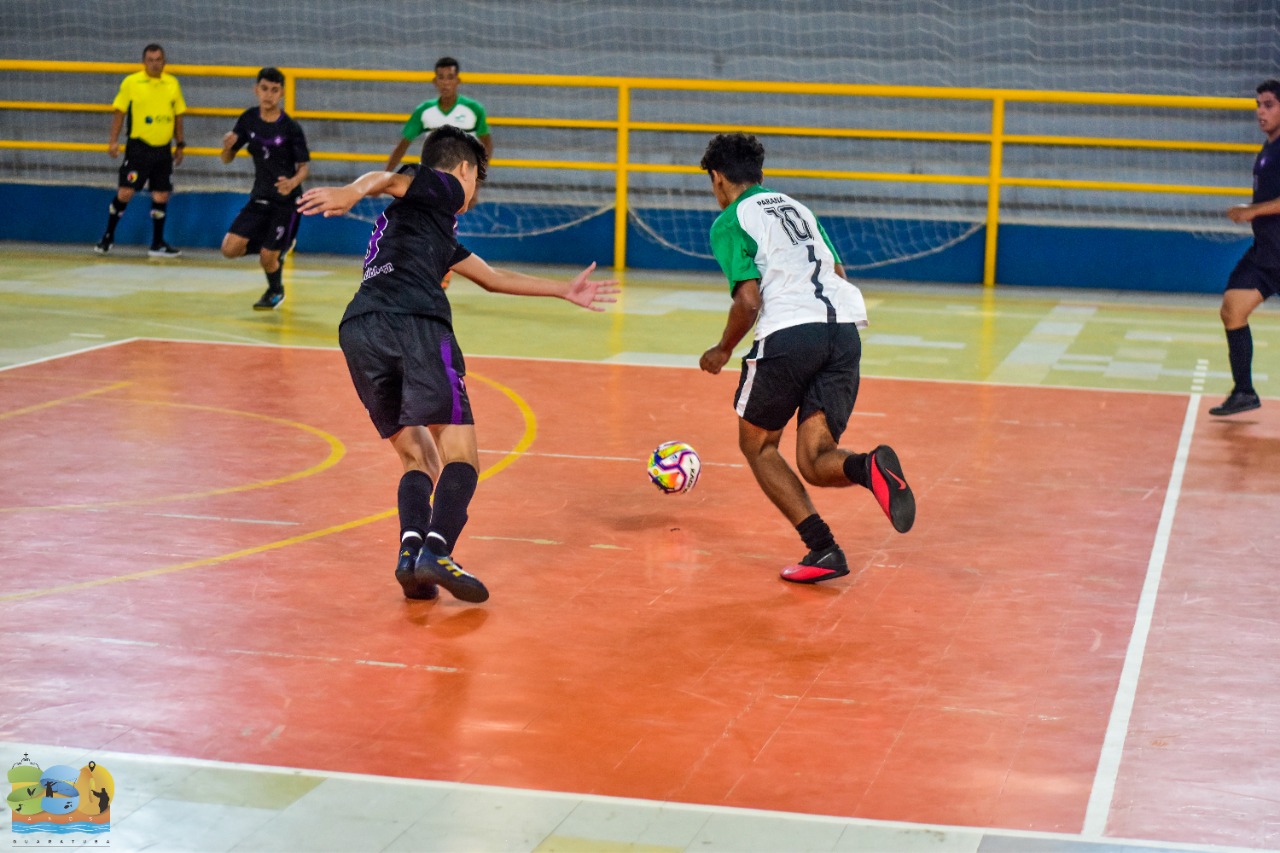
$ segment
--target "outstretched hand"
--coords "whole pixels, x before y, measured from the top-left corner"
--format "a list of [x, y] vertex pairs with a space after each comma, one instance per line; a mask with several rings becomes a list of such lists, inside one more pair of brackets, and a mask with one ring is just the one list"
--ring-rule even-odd
[[617, 280], [590, 280], [589, 276], [597, 266], [593, 261], [589, 266], [569, 282], [569, 288], [563, 298], [572, 303], [594, 311], [604, 311], [603, 303], [616, 303], [616, 294], [621, 292]]
[[315, 187], [304, 192], [298, 202], [299, 212], [305, 215], [323, 214], [326, 218], [346, 214], [364, 195], [348, 186], [346, 187]]

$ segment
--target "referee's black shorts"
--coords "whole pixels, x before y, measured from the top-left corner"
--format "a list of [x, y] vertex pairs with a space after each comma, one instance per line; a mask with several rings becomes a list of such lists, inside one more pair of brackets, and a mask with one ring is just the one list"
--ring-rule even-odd
[[149, 185], [151, 192], [168, 192], [172, 190], [173, 155], [168, 144], [161, 146], [151, 146], [138, 139], [131, 138], [126, 142], [124, 159], [119, 170], [119, 187], [129, 187], [138, 191]]
[[1228, 278], [1225, 290], [1240, 289], [1254, 289], [1259, 291], [1265, 299], [1280, 292], [1280, 269], [1264, 266], [1258, 263], [1255, 246], [1250, 246]]
[[852, 323], [831, 324], [813, 323], [781, 329], [755, 342], [743, 360], [739, 385], [735, 398], [735, 409], [740, 418], [764, 430], [781, 430], [798, 410], [800, 422], [820, 411], [824, 413], [831, 435], [838, 441], [846, 428], [857, 397], [860, 379], [861, 342], [857, 326]]
[[389, 438], [405, 426], [474, 423], [464, 380], [465, 368], [462, 354], [450, 328], [435, 318], [419, 315], [373, 312], [350, 317], [339, 326], [339, 341], [358, 395], [382, 438]]

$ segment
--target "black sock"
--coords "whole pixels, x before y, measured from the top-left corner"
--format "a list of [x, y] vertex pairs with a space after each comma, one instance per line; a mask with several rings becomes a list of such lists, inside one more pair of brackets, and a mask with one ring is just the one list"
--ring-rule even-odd
[[869, 474], [867, 464], [867, 454], [851, 453], [843, 461], [843, 472], [851, 483], [865, 487], [870, 489]]
[[433, 488], [433, 483], [429, 475], [422, 471], [412, 470], [404, 473], [400, 481], [398, 491], [398, 509], [402, 536], [407, 533], [414, 533], [421, 539], [425, 539], [426, 533], [430, 525], [432, 510], [430, 505]]
[[122, 201], [116, 196], [109, 205], [109, 215], [106, 230], [104, 236], [109, 240], [114, 241], [115, 230], [126, 208], [128, 203]]
[[835, 545], [834, 537], [828, 525], [815, 513], [806, 518], [795, 527], [809, 551], [820, 551], [825, 550]]
[[163, 203], [152, 201], [151, 214], [153, 229], [152, 248], [159, 248], [164, 245], [164, 230], [167, 207], [167, 202]]
[[1250, 327], [1246, 325], [1240, 328], [1226, 331], [1229, 354], [1229, 358], [1234, 385], [1233, 392], [1252, 394], [1256, 393], [1252, 384], [1251, 365], [1253, 354], [1253, 345]]
[[282, 267], [278, 267], [274, 272], [265, 272], [269, 290], [276, 292], [283, 292], [282, 277]]
[[468, 519], [467, 511], [478, 482], [478, 474], [475, 468], [464, 462], [453, 462], [444, 466], [437, 485], [427, 543], [436, 553], [451, 554], [459, 536]]

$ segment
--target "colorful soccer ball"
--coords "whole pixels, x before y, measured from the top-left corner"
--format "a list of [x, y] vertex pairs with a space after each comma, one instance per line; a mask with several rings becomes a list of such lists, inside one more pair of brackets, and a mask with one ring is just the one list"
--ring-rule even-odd
[[700, 473], [701, 463], [699, 456], [691, 446], [683, 442], [671, 441], [659, 445], [652, 453], [648, 461], [647, 471], [652, 481], [665, 494], [680, 494], [690, 491], [697, 482]]

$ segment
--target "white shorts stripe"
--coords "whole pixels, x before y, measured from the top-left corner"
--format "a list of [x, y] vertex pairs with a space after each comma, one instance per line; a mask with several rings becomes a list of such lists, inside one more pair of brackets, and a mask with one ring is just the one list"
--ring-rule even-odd
[[760, 340], [756, 343], [757, 350], [753, 358], [745, 359], [746, 372], [736, 404], [735, 411], [739, 417], [743, 417], [745, 413], [756, 374], [757, 361], [764, 356], [764, 340]]

